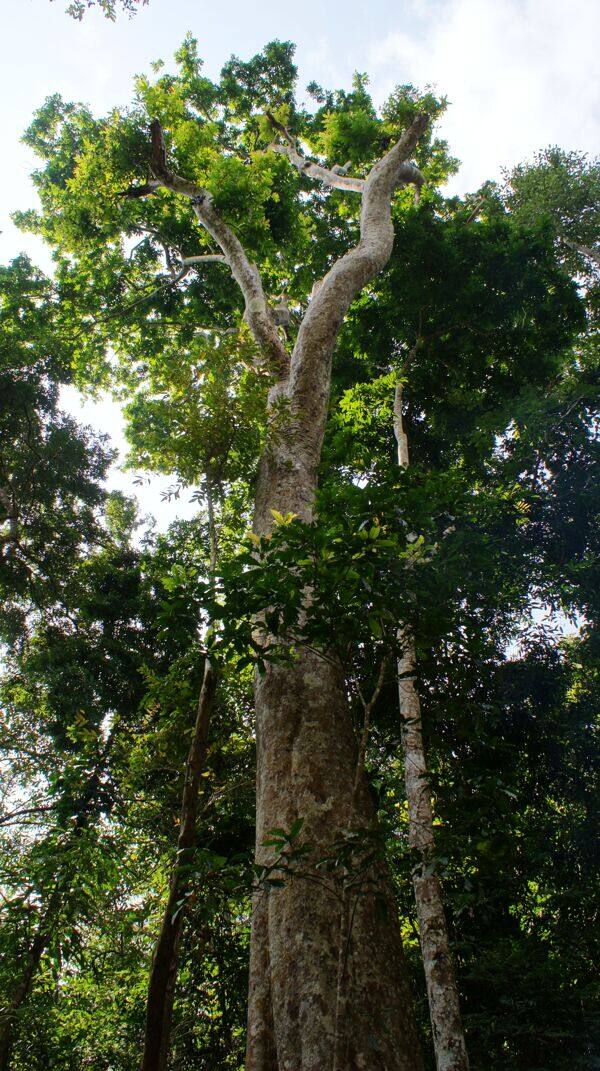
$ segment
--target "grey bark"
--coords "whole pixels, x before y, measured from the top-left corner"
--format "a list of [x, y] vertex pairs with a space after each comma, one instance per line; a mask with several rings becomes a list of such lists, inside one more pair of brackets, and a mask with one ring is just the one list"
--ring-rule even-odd
[[[357, 901], [349, 935], [346, 903], [339, 904], [330, 893], [311, 886], [309, 896], [300, 881], [288, 881], [282, 889], [256, 893], [251, 950], [247, 1071], [320, 1071], [334, 1067], [375, 1071], [421, 1068], [420, 1057], [393, 898], [386, 874], [380, 873], [377, 888]], [[314, 847], [315, 857], [324, 857], [351, 815], [358, 826], [368, 827], [374, 818], [362, 770], [358, 793], [353, 792], [357, 761], [341, 669], [317, 652], [302, 651], [294, 667], [271, 666], [256, 680], [257, 753], [257, 860], [268, 863], [269, 853], [262, 845], [269, 828], [288, 828], [297, 816], [304, 819], [303, 835]], [[273, 430], [261, 462], [255, 513], [255, 530], [262, 535], [273, 525], [270, 510], [292, 511], [306, 521], [312, 520], [318, 468], [329, 401], [332, 352], [341, 322], [353, 298], [386, 264], [392, 249], [391, 195], [401, 180], [402, 166], [425, 125], [422, 119], [372, 170], [364, 186], [359, 243], [333, 266], [314, 296], [302, 322], [292, 356], [289, 377], [272, 392]], [[343, 1023], [335, 1023], [341, 943], [348, 940], [343, 973]]]
[[[437, 1071], [468, 1071], [469, 1065], [460, 1011], [459, 995], [451, 955], [440, 881], [436, 871], [431, 794], [422, 731], [420, 699], [416, 684], [416, 650], [409, 630], [401, 627], [399, 634], [403, 653], [398, 662], [398, 680], [401, 733], [409, 823], [409, 845], [416, 857], [413, 880]], [[400, 380], [396, 387], [394, 403], [394, 430], [398, 447], [398, 463], [402, 469], [409, 466], [408, 442], [402, 416], [402, 385]]]
[[[393, 895], [387, 874], [381, 866], [365, 894], [356, 900], [349, 933], [340, 910], [339, 898], [323, 885], [306, 885], [293, 877], [277, 890], [259, 889], [255, 897], [251, 943], [248, 1025], [247, 1071], [329, 1071], [335, 1065], [351, 1071], [419, 1071], [422, 1066]], [[152, 169], [155, 179], [141, 189], [144, 195], [161, 184], [190, 198], [197, 217], [222, 251], [245, 299], [245, 317], [275, 381], [269, 395], [269, 429], [259, 468], [254, 524], [257, 534], [268, 534], [273, 524], [272, 510], [295, 513], [304, 521], [312, 520], [318, 471], [330, 393], [332, 355], [339, 328], [350, 305], [366, 283], [386, 266], [394, 240], [390, 200], [401, 182], [416, 182], [416, 168], [407, 162], [428, 121], [421, 115], [363, 180], [359, 241], [330, 270], [308, 306], [290, 359], [279, 334], [258, 273], [230, 228], [218, 217], [208, 192], [169, 171], [160, 124], [152, 123]], [[313, 846], [313, 861], [325, 857], [351, 819], [359, 828], [372, 826], [374, 815], [363, 771], [355, 793], [356, 749], [341, 667], [323, 653], [303, 649], [292, 666], [271, 664], [256, 680], [257, 770], [256, 852], [258, 864], [269, 863], [272, 854], [262, 845], [270, 828], [289, 828], [299, 816], [304, 820], [303, 835]], [[343, 1022], [336, 1022], [340, 943], [345, 932]], [[318, 177], [332, 185], [348, 188], [348, 177], [321, 169]], [[135, 187], [125, 194], [138, 197]]]
[[589, 259], [592, 260], [596, 267], [600, 267], [600, 249], [594, 248], [574, 241], [564, 236], [561, 239], [565, 245]]

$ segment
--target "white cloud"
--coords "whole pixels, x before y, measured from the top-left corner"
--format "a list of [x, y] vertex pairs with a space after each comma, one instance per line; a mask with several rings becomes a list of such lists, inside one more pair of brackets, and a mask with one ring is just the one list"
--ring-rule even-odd
[[600, 101], [597, 73], [600, 32], [600, 5], [591, 0], [452, 0], [429, 6], [428, 14], [421, 0], [412, 7], [419, 20], [421, 34], [394, 29], [384, 40], [370, 48], [368, 65], [377, 97], [381, 99], [399, 82], [433, 83], [438, 91], [448, 96], [451, 105], [442, 126], [452, 151], [464, 162], [455, 189], [475, 189], [484, 179], [497, 176], [502, 166], [509, 166], [550, 144], [586, 151], [598, 151]]
[[[44, 0], [18, 0], [5, 20], [0, 77], [3, 99], [11, 102], [0, 118], [0, 136], [11, 157], [0, 173], [0, 254], [3, 261], [23, 248], [47, 270], [52, 270], [49, 253], [36, 238], [15, 232], [7, 213], [36, 203], [29, 175], [37, 161], [17, 140], [46, 94], [59, 90], [68, 99], [87, 100], [97, 111], [130, 100], [132, 72], [146, 70], [151, 59], [161, 55], [168, 59], [188, 28], [196, 28], [211, 77], [232, 50], [246, 57], [272, 37], [296, 40], [303, 83], [313, 78], [327, 87], [349, 86], [353, 70], [369, 71], [375, 98], [381, 102], [397, 82], [432, 83], [452, 101], [442, 129], [453, 153], [464, 162], [454, 189], [471, 190], [506, 167], [551, 143], [597, 152], [599, 113], [597, 53], [600, 36], [600, 7], [595, 0], [372, 0], [367, 10], [363, 0], [336, 0], [325, 6], [316, 0], [294, 5], [268, 0], [252, 6], [241, 0], [224, 0], [216, 16], [198, 25], [198, 0], [154, 0], [132, 20], [121, 18], [114, 25], [91, 13], [79, 24], [65, 17], [63, 3]], [[186, 499], [165, 506], [159, 495], [173, 480], [154, 476], [151, 487], [135, 488], [129, 474], [117, 468], [111, 472], [109, 486], [136, 492], [143, 508], [155, 514], [163, 528], [174, 515], [188, 516], [195, 511]], [[117, 406], [107, 400], [81, 403], [73, 392], [63, 400], [76, 417], [109, 434], [124, 459], [123, 418]]]

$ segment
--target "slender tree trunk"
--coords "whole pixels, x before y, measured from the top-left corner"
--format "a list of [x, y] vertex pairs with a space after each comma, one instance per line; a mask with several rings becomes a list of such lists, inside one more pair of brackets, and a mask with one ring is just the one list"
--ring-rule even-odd
[[208, 732], [216, 684], [215, 671], [207, 657], [192, 741], [187, 761], [176, 859], [170, 883], [169, 893], [151, 966], [147, 1000], [146, 1023], [142, 1071], [165, 1071], [168, 1058], [174, 994], [177, 977], [179, 947], [186, 911], [185, 899], [190, 887], [190, 869], [196, 833], [196, 824], [200, 781], [204, 766], [208, 740]]
[[[207, 656], [205, 660], [203, 681], [198, 704], [196, 719], [186, 765], [176, 859], [171, 877], [168, 897], [151, 965], [147, 999], [145, 1037], [141, 1071], [165, 1071], [168, 1062], [174, 997], [177, 978], [180, 942], [185, 919], [190, 882], [190, 871], [195, 843], [200, 782], [204, 769], [208, 744], [210, 722], [217, 680], [215, 670]], [[207, 503], [209, 525], [211, 576], [216, 572], [217, 545], [211, 486], [207, 480]]]
[[[416, 686], [416, 651], [409, 632], [405, 629], [399, 629], [403, 652], [398, 662], [399, 705], [402, 722], [401, 731], [409, 821], [409, 845], [417, 857], [413, 880], [435, 1053], [437, 1071], [468, 1071], [469, 1066], [461, 1018], [458, 990], [451, 956], [440, 882], [436, 872], [431, 795], [422, 733], [420, 700]], [[399, 381], [396, 387], [394, 406], [394, 429], [398, 446], [398, 463], [403, 469], [409, 465], [408, 442], [402, 419], [402, 385]]]

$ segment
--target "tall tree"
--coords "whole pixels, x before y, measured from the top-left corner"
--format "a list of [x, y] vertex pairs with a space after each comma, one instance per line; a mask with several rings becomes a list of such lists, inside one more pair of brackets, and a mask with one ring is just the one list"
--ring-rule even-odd
[[[436, 1060], [437, 1071], [458, 1071], [469, 1067], [461, 1016], [458, 985], [453, 965], [441, 887], [436, 864], [431, 789], [424, 746], [420, 700], [417, 682], [417, 657], [413, 637], [408, 629], [400, 624], [398, 637], [402, 652], [397, 662], [399, 710], [402, 721], [402, 747], [409, 821], [409, 844], [419, 859], [412, 873]], [[399, 378], [394, 391], [394, 431], [398, 449], [398, 463], [403, 470], [409, 466], [409, 446], [402, 414], [402, 383]]]
[[[73, 373], [83, 382], [114, 383], [126, 393], [129, 433], [138, 459], [196, 485], [218, 457], [232, 544], [243, 544], [211, 609], [241, 661], [257, 665], [258, 826], [248, 1048], [249, 1067], [314, 1066], [418, 1066], [391, 893], [374, 816], [377, 808], [391, 846], [402, 836], [376, 786], [376, 771], [393, 783], [387, 716], [399, 618], [414, 635], [436, 791], [439, 768], [452, 785], [451, 755], [464, 725], [458, 695], [468, 711], [488, 694], [472, 675], [489, 676], [530, 596], [534, 577], [552, 591], [550, 560], [560, 522], [544, 486], [543, 450], [531, 499], [517, 483], [519, 459], [502, 445], [528, 441], [522, 430], [565, 369], [564, 356], [583, 320], [575, 289], [558, 267], [548, 221], [517, 221], [492, 197], [475, 217], [473, 202], [443, 201], [435, 187], [453, 165], [418, 115], [440, 113], [440, 102], [401, 86], [378, 118], [361, 75], [347, 94], [310, 87], [318, 109], [306, 113], [295, 106], [291, 48], [275, 42], [247, 64], [234, 58], [215, 85], [204, 77], [190, 39], [178, 53], [178, 73], [138, 80], [138, 100], [132, 111], [97, 121], [86, 109], [49, 98], [26, 136], [47, 164], [36, 176], [43, 210], [20, 218], [48, 238], [57, 253], [57, 285], [77, 334]], [[392, 405], [394, 383], [409, 353], [404, 418], [412, 449], [411, 469], [399, 474], [393, 466]], [[548, 549], [541, 555], [527, 536], [534, 517]], [[192, 574], [179, 572], [185, 627]], [[451, 933], [460, 896], [449, 880]], [[482, 806], [473, 816], [465, 802], [472, 831], [488, 819]], [[420, 168], [401, 160], [403, 150], [415, 153]], [[165, 681], [164, 692], [179, 686], [176, 670]], [[191, 1001], [183, 975], [180, 990], [183, 1008]], [[253, 514], [255, 531], [248, 543], [242, 534]], [[448, 753], [433, 747], [438, 729]], [[414, 187], [427, 179], [415, 208]], [[399, 179], [410, 186], [390, 198]], [[403, 861], [393, 871], [410, 881]], [[399, 241], [392, 251], [392, 214]], [[478, 1022], [467, 1000], [467, 1023]]]
[[[153, 119], [151, 152], [139, 140], [135, 155], [121, 159], [130, 173], [145, 155], [150, 171], [146, 185], [129, 187], [123, 217], [140, 215], [140, 198], [165, 188], [170, 205], [174, 195], [188, 199], [195, 216], [220, 251], [243, 295], [246, 319], [256, 346], [255, 366], [270, 378], [267, 445], [260, 461], [254, 513], [256, 534], [270, 533], [274, 511], [311, 520], [330, 391], [331, 358], [339, 327], [353, 298], [385, 265], [392, 249], [391, 197], [399, 184], [421, 182], [419, 171], [408, 161], [427, 122], [413, 111], [408, 123], [398, 124], [393, 146], [362, 178], [353, 179], [303, 159], [288, 132], [274, 144], [289, 162], [264, 146], [246, 179], [246, 166], [237, 157], [223, 157], [219, 147], [235, 135], [235, 127], [200, 118], [187, 129], [210, 148], [215, 193], [184, 173], [190, 162], [170, 156], [163, 133], [169, 118]], [[350, 939], [340, 946], [340, 915], [328, 889], [316, 889], [308, 912], [301, 884], [288, 881], [281, 889], [258, 889], [254, 913], [248, 1037], [248, 1067], [278, 1066], [302, 1053], [306, 1068], [329, 1062], [336, 1047], [347, 1047], [348, 1059], [363, 1059], [376, 1066], [389, 1057], [406, 1066], [418, 1066], [419, 1058], [391, 893], [384, 874], [372, 872], [372, 889], [358, 900]], [[371, 827], [374, 814], [364, 779], [354, 792], [356, 758], [341, 669], [322, 652], [303, 651], [295, 666], [268, 666], [256, 684], [258, 740], [257, 861], [263, 865], [273, 854], [262, 844], [271, 828], [289, 829], [301, 818], [315, 861], [329, 853], [336, 838], [347, 826]], [[298, 183], [286, 169], [299, 164], [296, 170], [363, 200], [358, 241], [324, 277], [300, 327], [291, 354], [283, 342], [259, 273], [220, 209], [217, 188], [239, 189], [259, 226], [265, 195], [259, 188], [272, 172], [288, 191], [287, 202], [299, 197]], [[292, 105], [289, 53], [275, 44], [253, 62], [258, 72], [275, 68], [275, 80], [267, 87], [277, 110], [279, 86]], [[231, 110], [248, 117], [248, 137], [256, 126], [252, 93], [232, 67], [217, 94]], [[186, 79], [191, 78], [200, 108], [210, 108], [211, 87], [201, 79], [190, 48], [181, 54]], [[345, 960], [344, 1018], [335, 1012], [339, 961]], [[83, 113], [74, 115], [76, 127], [91, 132], [96, 124]], [[381, 133], [373, 115], [369, 151], [374, 156]], [[285, 125], [277, 118], [263, 120], [272, 139]], [[297, 934], [293, 951], [287, 938], [291, 927]], [[221, 265], [208, 263], [204, 271], [223, 272]], [[318, 963], [311, 951], [317, 943], [323, 950]], [[128, 126], [113, 128], [120, 141]], [[81, 166], [71, 152], [69, 168]], [[43, 178], [44, 197], [53, 191]], [[293, 1009], [298, 1006], [305, 1008], [300, 1020]], [[250, 229], [248, 240], [260, 251]], [[290, 767], [292, 750], [298, 757]]]
[[[416, 119], [396, 145], [358, 182], [305, 160], [284, 127], [284, 142], [276, 144], [296, 166], [336, 188], [360, 192], [362, 199], [360, 241], [327, 272], [300, 326], [291, 356], [282, 343], [258, 273], [234, 233], [218, 214], [209, 191], [171, 170], [161, 124], [153, 119], [149, 184], [126, 191], [133, 198], [162, 186], [188, 197], [200, 222], [220, 248], [244, 297], [245, 315], [264, 364], [275, 380], [269, 399], [270, 432], [260, 462], [254, 520], [256, 535], [267, 535], [273, 527], [273, 511], [312, 521], [318, 470], [330, 392], [331, 358], [340, 324], [355, 295], [386, 265], [392, 246], [391, 198], [398, 184], [420, 180], [420, 174], [407, 161], [427, 123], [424, 116]], [[346, 933], [332, 908], [328, 891], [315, 893], [308, 911], [302, 889], [291, 883], [273, 894], [262, 888], [255, 897], [251, 957], [247, 1067], [264, 1069], [284, 1066], [302, 1051], [302, 1067], [322, 1067], [342, 1046], [342, 1064], [368, 1060], [369, 1037], [375, 1037], [376, 1064], [393, 1059], [407, 1067], [419, 1066], [405, 983], [400, 973], [400, 944], [391, 909], [384, 920], [377, 918], [377, 895], [390, 898], [383, 875], [355, 912], [353, 933]], [[324, 652], [302, 653], [293, 667], [269, 666], [256, 682], [256, 702], [258, 738], [257, 863], [269, 861], [263, 845], [271, 828], [290, 828], [301, 818], [317, 859], [326, 857], [338, 833], [350, 824], [368, 825], [373, 818], [366, 786], [354, 792], [354, 756], [341, 670]], [[339, 1021], [335, 1002], [339, 961], [346, 958], [344, 987], [352, 977], [352, 993], [345, 993], [343, 1021]], [[317, 964], [311, 950], [317, 944], [323, 948]], [[388, 959], [390, 943], [397, 949], [393, 966]], [[374, 944], [367, 943], [367, 934], [376, 933]], [[305, 1008], [305, 1022], [295, 1018]]]

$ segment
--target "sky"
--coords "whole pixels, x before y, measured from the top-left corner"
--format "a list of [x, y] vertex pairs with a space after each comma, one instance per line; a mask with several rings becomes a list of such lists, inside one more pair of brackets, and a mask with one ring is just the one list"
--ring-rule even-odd
[[[465, 193], [550, 144], [596, 154], [600, 151], [600, 80], [597, 73], [600, 38], [600, 3], [596, 0], [313, 0], [253, 0], [152, 0], [131, 19], [122, 13], [113, 24], [93, 10], [77, 23], [64, 14], [67, 0], [0, 0], [2, 39], [0, 43], [0, 145], [0, 262], [26, 251], [41, 268], [50, 269], [49, 255], [38, 241], [15, 230], [9, 213], [36, 205], [29, 176], [36, 161], [19, 139], [36, 109], [50, 93], [86, 103], [99, 113], [130, 101], [133, 75], [147, 71], [157, 57], [169, 61], [187, 32], [195, 34], [208, 77], [215, 77], [232, 52], [246, 59], [274, 38], [296, 42], [301, 91], [313, 79], [328, 88], [348, 88], [355, 70], [368, 73], [375, 101], [380, 104], [396, 84], [431, 85], [451, 102], [440, 131], [461, 163], [459, 174], [452, 181], [451, 192]], [[154, 477], [140, 489], [116, 465], [108, 485], [137, 494], [143, 514], [152, 514], [162, 529], [176, 516], [191, 516], [196, 508], [184, 498], [167, 505], [160, 496], [173, 480]], [[125, 446], [119, 409], [108, 399], [83, 402], [71, 388], [64, 393], [63, 405], [83, 422], [111, 436], [123, 462]]]

